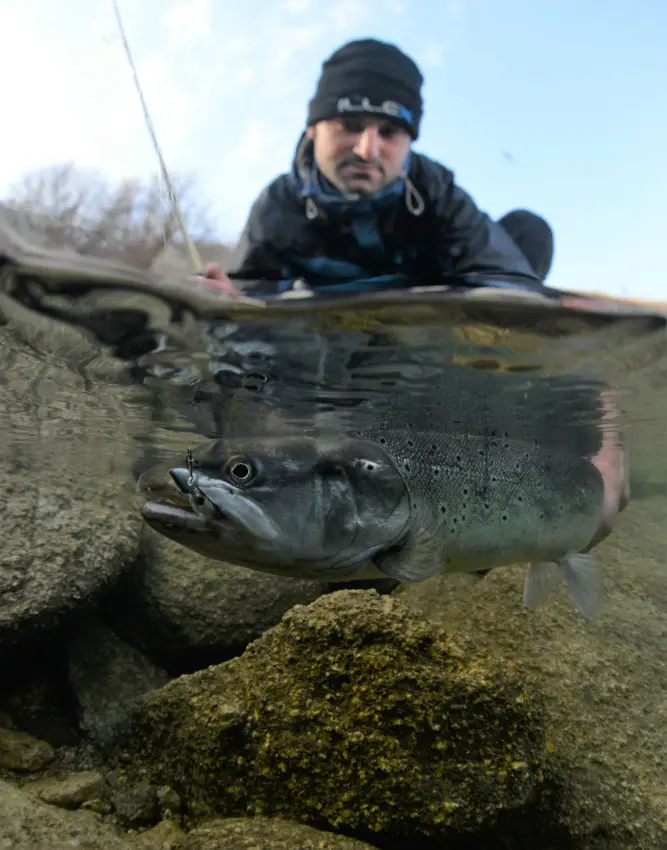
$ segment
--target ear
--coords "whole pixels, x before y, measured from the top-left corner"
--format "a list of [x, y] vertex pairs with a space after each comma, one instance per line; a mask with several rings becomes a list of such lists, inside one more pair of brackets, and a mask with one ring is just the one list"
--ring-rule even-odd
[[309, 125], [306, 129], [306, 137], [311, 140], [313, 140], [315, 136], [315, 125]]
[[379, 553], [374, 557], [373, 561], [380, 571], [390, 578], [407, 583], [424, 581], [443, 570], [445, 559], [445, 551], [444, 544], [434, 535], [422, 541], [418, 541], [414, 532], [408, 531], [404, 538], [389, 549]]

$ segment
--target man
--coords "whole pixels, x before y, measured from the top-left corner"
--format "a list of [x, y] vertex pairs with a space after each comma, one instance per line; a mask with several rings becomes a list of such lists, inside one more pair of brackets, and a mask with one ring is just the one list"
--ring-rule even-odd
[[391, 286], [392, 276], [403, 275], [416, 283], [438, 283], [439, 276], [445, 273], [511, 281], [539, 289], [553, 264], [553, 234], [546, 220], [528, 211], [515, 210], [496, 222], [479, 210], [470, 196], [455, 184], [453, 172], [411, 148], [418, 137], [423, 108], [421, 92], [423, 77], [417, 65], [394, 45], [368, 38], [344, 44], [324, 62], [316, 91], [309, 105], [307, 127], [298, 144], [290, 173], [280, 175], [256, 198], [238, 244], [229, 276], [222, 274], [217, 266], [208, 266], [206, 274], [211, 282], [232, 293], [239, 287], [250, 295], [289, 290], [299, 279], [317, 291], [350, 291]]

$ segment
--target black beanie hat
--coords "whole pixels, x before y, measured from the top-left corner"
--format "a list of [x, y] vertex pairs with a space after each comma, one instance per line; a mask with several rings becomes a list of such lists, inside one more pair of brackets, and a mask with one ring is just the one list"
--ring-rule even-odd
[[351, 41], [339, 48], [323, 63], [322, 70], [315, 94], [309, 104], [307, 124], [311, 125], [321, 120], [357, 113], [384, 115], [402, 124], [415, 140], [418, 136], [423, 107], [421, 93], [423, 78], [418, 66], [396, 46], [373, 39]]

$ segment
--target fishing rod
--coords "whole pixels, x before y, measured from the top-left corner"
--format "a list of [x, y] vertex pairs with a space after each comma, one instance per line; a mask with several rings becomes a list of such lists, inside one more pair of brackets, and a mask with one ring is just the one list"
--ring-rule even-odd
[[148, 130], [160, 165], [161, 173], [167, 189], [172, 207], [172, 211], [180, 228], [195, 276], [202, 274], [203, 267], [198, 250], [188, 231], [168, 169], [164, 158], [144, 95], [125, 30], [117, 0], [111, 0], [113, 9], [121, 40], [132, 74]]

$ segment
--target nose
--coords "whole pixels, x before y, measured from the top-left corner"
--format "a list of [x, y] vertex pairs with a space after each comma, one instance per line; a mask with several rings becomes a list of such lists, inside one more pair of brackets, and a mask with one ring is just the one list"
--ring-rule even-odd
[[363, 159], [371, 161], [377, 159], [379, 155], [380, 143], [380, 135], [377, 127], [373, 126], [369, 126], [364, 128], [357, 141], [354, 152]]
[[188, 470], [184, 468], [171, 468], [169, 473], [174, 482], [183, 494], [188, 495], [191, 491], [190, 480], [190, 475]]

